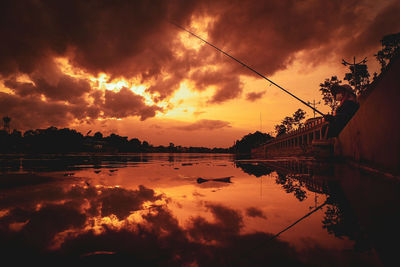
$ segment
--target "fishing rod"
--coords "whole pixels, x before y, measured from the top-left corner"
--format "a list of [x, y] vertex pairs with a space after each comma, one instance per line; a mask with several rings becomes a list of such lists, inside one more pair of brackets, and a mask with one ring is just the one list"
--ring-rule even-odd
[[299, 219], [297, 220], [293, 223], [270, 238], [270, 240], [277, 238], [279, 235], [288, 230], [301, 221], [325, 206], [328, 202], [326, 200], [325, 202], [308, 213]]
[[297, 224], [317, 211], [321, 209], [326, 205], [328, 204], [328, 201], [325, 201], [325, 202], [308, 213], [278, 233], [274, 235], [267, 239], [265, 239], [260, 243], [254, 247], [248, 249], [243, 252], [236, 255], [238, 258], [243, 257], [247, 257], [251, 262], [252, 260], [251, 254], [264, 247], [268, 244], [271, 244], [271, 241], [275, 239], [281, 234], [288, 230]]
[[254, 69], [239, 60], [225, 52], [209, 42], [197, 35], [193, 33], [181, 26], [173, 22], [170, 21], [168, 22], [179, 28], [187, 32], [193, 36], [199, 39], [220, 52], [225, 55], [247, 68], [261, 77], [277, 87], [293, 97], [301, 102], [305, 105], [312, 109], [314, 111], [325, 117], [325, 114], [324, 114], [304, 101], [288, 91], [282, 87], [266, 77]]

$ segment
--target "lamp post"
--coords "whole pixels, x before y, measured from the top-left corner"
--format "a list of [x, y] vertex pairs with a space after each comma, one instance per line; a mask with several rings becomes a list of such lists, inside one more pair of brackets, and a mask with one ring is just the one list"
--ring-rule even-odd
[[[357, 70], [363, 71], [363, 67], [366, 71], [366, 67], [365, 63], [367, 62], [366, 57], [362, 60], [360, 62], [356, 63], [356, 59], [354, 55], [353, 59], [353, 63], [350, 63], [342, 59], [342, 64], [345, 66], [350, 66], [351, 74], [350, 73], [346, 74], [345, 80], [346, 79], [347, 81], [348, 79], [351, 85], [351, 78], [353, 79], [355, 89], [358, 94], [360, 91], [360, 79], [357, 75]], [[349, 77], [350, 74], [352, 77]]]
[[312, 105], [314, 108], [313, 112], [314, 116], [314, 119], [316, 114], [315, 109], [316, 105], [322, 104], [321, 103], [321, 101], [316, 102], [314, 98], [313, 102], [308, 101], [307, 103], [310, 105]]

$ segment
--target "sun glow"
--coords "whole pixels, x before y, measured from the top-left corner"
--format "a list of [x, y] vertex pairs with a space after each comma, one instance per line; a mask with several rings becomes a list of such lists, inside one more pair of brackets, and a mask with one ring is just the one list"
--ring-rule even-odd
[[104, 73], [100, 73], [96, 76], [95, 76], [77, 68], [72, 66], [67, 58], [59, 57], [54, 59], [56, 64], [64, 74], [71, 76], [76, 78], [85, 79], [89, 82], [92, 88], [103, 91], [108, 90], [118, 92], [123, 88], [127, 88], [134, 93], [143, 97], [146, 105], [156, 105], [160, 107], [167, 107], [167, 102], [160, 102], [156, 103], [153, 99], [158, 95], [148, 93], [146, 90], [149, 85], [140, 84], [137, 78], [127, 79], [121, 77], [117, 78], [111, 79], [110, 75]]
[[180, 84], [179, 88], [169, 100], [170, 105], [169, 106], [174, 108], [169, 108], [163, 116], [173, 118], [178, 118], [185, 121], [193, 121], [193, 113], [197, 111], [202, 102], [205, 102], [207, 98], [210, 94], [209, 90], [203, 91], [202, 92], [193, 90], [193, 86], [190, 81], [185, 81]]
[[25, 83], [33, 83], [33, 82], [30, 77], [26, 74], [21, 74], [23, 75], [19, 75], [16, 77], [16, 81], [18, 82]]
[[55, 57], [57, 58], [53, 58], [54, 62], [61, 72], [70, 76], [78, 78], [86, 78], [88, 75], [85, 71], [71, 65], [68, 57]]
[[[201, 18], [193, 19], [191, 24], [188, 30], [194, 33], [204, 39], [208, 39], [208, 28], [210, 24], [212, 24], [215, 19], [216, 18], [208, 17], [203, 17]], [[193, 49], [197, 51], [203, 46], [205, 45], [205, 43], [198, 39], [193, 37], [189, 33], [182, 31], [179, 35], [179, 39], [186, 49]]]
[[5, 94], [13, 95], [14, 93], [12, 90], [6, 87], [5, 86], [3, 82], [0, 82], [0, 93], [7, 93]]

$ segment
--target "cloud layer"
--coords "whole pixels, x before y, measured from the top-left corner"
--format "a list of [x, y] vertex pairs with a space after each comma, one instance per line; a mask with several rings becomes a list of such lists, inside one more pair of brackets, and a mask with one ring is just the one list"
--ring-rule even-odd
[[[144, 97], [124, 88], [117, 92], [108, 91], [99, 92], [87, 78], [105, 72], [111, 79], [136, 79], [147, 86], [146, 91], [155, 103], [169, 98], [179, 87], [182, 81], [189, 80], [193, 82], [194, 90], [203, 91], [210, 87], [214, 88], [214, 94], [208, 99], [207, 104], [214, 105], [243, 96], [243, 86], [240, 77], [254, 75], [245, 68], [206, 45], [196, 48], [181, 41], [182, 31], [167, 22], [173, 21], [194, 31], [193, 25], [199, 23], [208, 36], [208, 40], [220, 48], [247, 63], [261, 73], [269, 75], [286, 68], [301, 51], [306, 63], [319, 64], [333, 56], [359, 56], [377, 48], [383, 35], [400, 31], [398, 16], [400, 8], [398, 1], [347, 1], [337, 0], [326, 2], [312, 0], [306, 1], [185, 1], [181, 0], [167, 1], [66, 1], [2, 1], [0, 5], [0, 33], [3, 37], [0, 43], [0, 80], [9, 91], [0, 94], [0, 114], [12, 116], [21, 125], [33, 127], [56, 125], [67, 125], [73, 121], [112, 117], [123, 118], [134, 115], [144, 120], [163, 110], [156, 105], [146, 104]], [[67, 59], [71, 67], [88, 75], [84, 77], [64, 72], [54, 61], [61, 57]], [[261, 97], [261, 93], [247, 92], [246, 99], [253, 101]]]
[[176, 129], [188, 131], [207, 130], [214, 130], [223, 128], [227, 127], [231, 127], [229, 122], [218, 120], [211, 120], [203, 119], [184, 126], [180, 126], [176, 127]]

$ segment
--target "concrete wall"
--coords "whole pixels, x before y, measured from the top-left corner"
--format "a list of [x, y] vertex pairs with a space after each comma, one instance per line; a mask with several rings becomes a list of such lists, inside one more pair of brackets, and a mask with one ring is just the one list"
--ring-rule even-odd
[[366, 98], [360, 100], [360, 108], [353, 118], [346, 126], [340, 134], [335, 143], [334, 153], [338, 156], [342, 156], [353, 160], [360, 163], [370, 165], [371, 167], [391, 172], [391, 174], [400, 175], [400, 57], [398, 57], [391, 62], [386, 71], [380, 75], [371, 87]]

